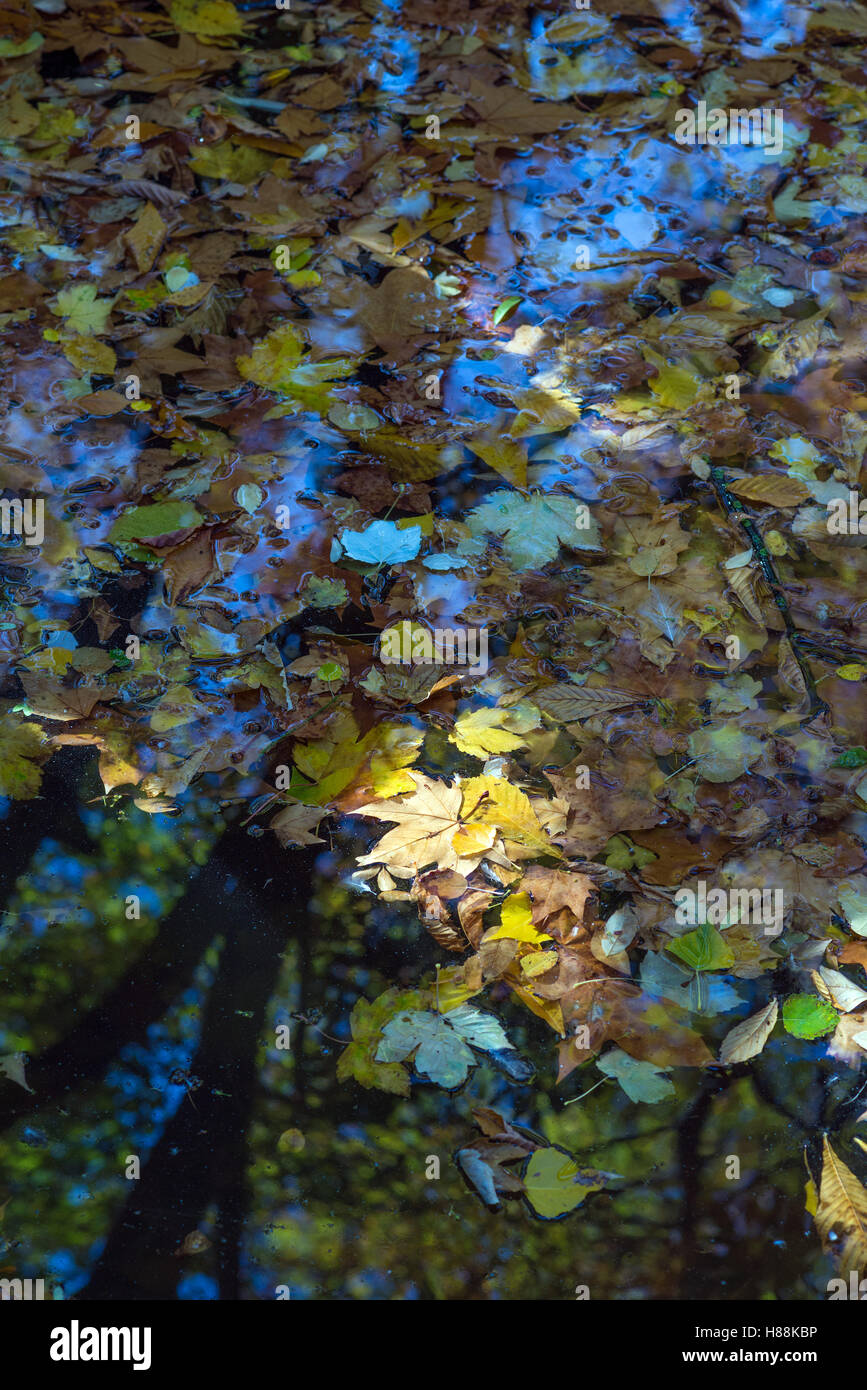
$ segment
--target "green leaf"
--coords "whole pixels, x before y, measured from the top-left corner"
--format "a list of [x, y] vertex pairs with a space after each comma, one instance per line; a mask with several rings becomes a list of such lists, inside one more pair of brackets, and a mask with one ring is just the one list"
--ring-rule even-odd
[[362, 999], [357, 1000], [350, 1017], [350, 1022], [353, 1040], [342, 1053], [338, 1063], [337, 1076], [340, 1081], [352, 1078], [368, 1089], [375, 1087], [392, 1094], [406, 1096], [410, 1095], [410, 1079], [405, 1069], [397, 1063], [382, 1063], [375, 1060], [374, 1051], [380, 1040], [383, 1026], [394, 1014], [397, 1008], [410, 1007], [421, 1001], [417, 992], [399, 991], [392, 987], [372, 1002]]
[[348, 602], [348, 592], [343, 581], [327, 578], [323, 579], [310, 575], [300, 595], [307, 606], [316, 609], [321, 609], [340, 606]]
[[858, 768], [867, 765], [867, 750], [863, 747], [856, 747], [847, 750], [840, 754], [831, 764], [832, 767], [849, 768]]
[[676, 1093], [673, 1084], [652, 1063], [635, 1059], [619, 1048], [614, 1048], [596, 1060], [596, 1065], [605, 1074], [616, 1079], [629, 1098], [635, 1102], [656, 1103], [671, 1098]]
[[501, 302], [493, 312], [493, 323], [497, 325], [508, 320], [523, 301], [521, 296], [509, 296]]
[[697, 972], [729, 968], [734, 964], [735, 958], [720, 932], [715, 927], [706, 923], [687, 933], [668, 944], [667, 949]]
[[802, 994], [792, 996], [786, 1000], [783, 1006], [783, 1021], [786, 1031], [797, 1038], [810, 1040], [829, 1034], [836, 1028], [839, 1016], [833, 1006], [812, 995]]
[[111, 528], [108, 538], [113, 544], [120, 545], [129, 542], [153, 539], [202, 524], [203, 518], [192, 503], [185, 501], [169, 501], [161, 503], [136, 507], [122, 513]]
[[653, 852], [636, 845], [625, 835], [615, 835], [606, 843], [604, 850], [606, 866], [627, 871], [642, 867], [656, 860], [657, 856]]
[[15, 57], [23, 56], [37, 50], [45, 42], [42, 34], [36, 31], [23, 41], [5, 38], [0, 40], [0, 58]]
[[536, 1214], [545, 1220], [556, 1220], [576, 1209], [590, 1193], [601, 1189], [606, 1185], [609, 1175], [592, 1169], [581, 1169], [574, 1158], [563, 1150], [554, 1146], [538, 1149], [530, 1155], [522, 1175], [528, 1203]]

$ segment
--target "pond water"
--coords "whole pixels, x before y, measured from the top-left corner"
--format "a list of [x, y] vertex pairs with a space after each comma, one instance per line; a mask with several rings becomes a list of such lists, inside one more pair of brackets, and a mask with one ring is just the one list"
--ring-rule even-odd
[[[393, 987], [414, 992], [456, 959], [382, 879], [353, 876], [385, 826], [353, 814], [379, 794], [358, 741], [392, 724], [413, 740], [413, 770], [440, 779], [483, 773], [449, 738], [463, 693], [388, 697], [366, 685], [375, 636], [398, 617], [489, 628], [496, 678], [529, 687], [600, 668], [624, 685], [604, 621], [626, 614], [686, 657], [646, 666], [645, 725], [620, 723], [619, 760], [652, 746], [659, 757], [662, 820], [610, 825], [610, 834], [645, 831], [651, 861], [674, 854], [674, 826], [715, 865], [758, 841], [722, 839], [725, 817], [767, 805], [768, 848], [829, 845], [826, 878], [851, 879], [865, 862], [863, 820], [832, 755], [867, 742], [858, 691], [832, 675], [863, 648], [859, 550], [842, 562], [792, 541], [792, 503], [765, 516], [764, 540], [786, 569], [789, 614], [818, 645], [839, 639], [806, 704], [793, 715], [761, 650], [784, 630], [768, 621], [753, 645], [765, 736], [810, 714], [818, 721], [793, 738], [790, 762], [697, 790], [681, 773], [700, 698], [687, 683], [725, 665], [695, 613], [720, 615], [725, 558], [751, 545], [713, 495], [708, 464], [744, 473], [781, 438], [815, 450], [799, 473], [808, 509], [859, 474], [841, 472], [845, 441], [864, 440], [859, 290], [838, 268], [864, 217], [864, 11], [812, 3], [713, 7], [676, 0], [511, 5], [365, 0], [274, 6], [143, 5], [125, 19], [113, 7], [51, 0], [13, 24], [0, 47], [0, 356], [4, 385], [0, 485], [45, 501], [43, 543], [3, 536], [0, 920], [0, 1277], [44, 1277], [65, 1300], [574, 1300], [821, 1300], [835, 1267], [804, 1204], [825, 1132], [857, 1172], [858, 1072], [819, 1037], [797, 1042], [779, 1028], [749, 1065], [717, 1065], [719, 1039], [769, 1000], [767, 972], [738, 970], [736, 1013], [693, 1008], [688, 1023], [710, 1042], [711, 1066], [673, 1065], [664, 1103], [638, 1103], [589, 1063], [557, 1085], [557, 1031], [496, 977], [485, 999], [534, 1077], [517, 1081], [481, 1051], [464, 1087], [447, 1091], [416, 1069], [406, 1096], [337, 1076], [354, 1008]], [[584, 592], [593, 557], [568, 546], [518, 579], [495, 546], [536, 534], [530, 519], [486, 549], [466, 517], [503, 489], [578, 500], [612, 521], [671, 503], [696, 563], [669, 598], [659, 560]], [[477, 1139], [472, 1112], [486, 1106], [607, 1179], [564, 1220], [544, 1220], [519, 1196], [490, 1211], [453, 1157]], [[674, 142], [675, 112], [709, 105], [784, 110], [783, 148]], [[377, 518], [436, 541], [451, 567], [353, 561], [344, 538]], [[567, 858], [597, 865], [598, 914], [673, 879], [615, 857], [609, 838]], [[814, 939], [852, 940], [840, 907], [796, 923], [795, 959], [773, 959], [782, 994], [808, 990]], [[577, 757], [577, 719], [532, 741], [531, 786]], [[319, 811], [280, 840], [269, 821], [284, 802]], [[813, 784], [837, 813], [804, 819]], [[671, 530], [619, 552], [671, 547]], [[533, 423], [510, 435], [506, 421], [525, 409]], [[621, 713], [589, 726], [604, 741]], [[756, 701], [727, 707], [749, 723]]]

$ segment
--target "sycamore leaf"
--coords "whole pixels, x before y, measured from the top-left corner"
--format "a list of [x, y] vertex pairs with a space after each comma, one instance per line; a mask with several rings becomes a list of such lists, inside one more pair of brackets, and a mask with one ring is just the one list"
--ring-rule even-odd
[[410, 1080], [406, 1071], [398, 1062], [385, 1063], [375, 1060], [374, 1053], [380, 1041], [383, 1027], [399, 1008], [413, 1007], [421, 1002], [418, 993], [390, 989], [371, 1003], [363, 999], [357, 1001], [349, 1018], [353, 1040], [342, 1053], [337, 1066], [337, 1078], [342, 1081], [351, 1077], [367, 1088], [375, 1087], [390, 1093], [405, 1096], [410, 1095]]
[[629, 1098], [638, 1103], [656, 1103], [671, 1098], [675, 1093], [673, 1084], [653, 1063], [635, 1059], [619, 1048], [614, 1048], [596, 1060], [596, 1066], [605, 1074], [616, 1079]]
[[502, 778], [480, 776], [469, 779], [463, 784], [465, 817], [496, 827], [506, 838], [540, 852], [560, 857], [560, 852], [544, 833], [528, 797], [521, 790]]
[[242, 377], [275, 392], [292, 397], [314, 409], [327, 410], [334, 403], [326, 386], [334, 381], [351, 375], [356, 369], [356, 363], [347, 359], [334, 359], [317, 363], [301, 362], [306, 345], [291, 323], [284, 323], [274, 329], [255, 345], [251, 354], [239, 357], [235, 362]]
[[361, 562], [374, 565], [394, 565], [413, 559], [418, 553], [421, 542], [421, 528], [417, 526], [401, 528], [395, 523], [387, 520], [375, 520], [362, 531], [343, 531], [340, 540], [347, 555]]
[[580, 518], [579, 507], [574, 498], [556, 494], [551, 495], [531, 494], [528, 498], [516, 492], [501, 490], [494, 493], [483, 503], [468, 514], [466, 521], [472, 535], [489, 534], [503, 536], [503, 549], [512, 567], [518, 571], [542, 566], [558, 556], [560, 543], [579, 549], [598, 549], [600, 545], [597, 523], [591, 517], [587, 517], [589, 525], [576, 527], [576, 517]]
[[349, 790], [357, 788], [363, 795], [369, 787], [380, 797], [394, 796], [413, 789], [412, 777], [404, 769], [415, 760], [423, 735], [421, 731], [390, 722], [377, 724], [359, 739], [357, 726], [350, 714], [329, 725], [329, 736], [312, 743], [297, 745], [292, 756], [295, 764], [289, 790], [294, 799], [306, 805], [325, 805]]
[[863, 1271], [867, 1263], [867, 1190], [833, 1150], [825, 1134], [823, 1138], [823, 1154], [822, 1173], [815, 1219], [825, 1249], [834, 1252], [843, 1271], [855, 1270]]
[[398, 823], [369, 853], [359, 858], [359, 865], [383, 863], [399, 876], [411, 876], [431, 864], [461, 872], [470, 872], [493, 844], [496, 837], [496, 830], [490, 825], [468, 827], [475, 837], [461, 836], [463, 792], [459, 786], [454, 787], [416, 773], [408, 773], [416, 787], [415, 792], [401, 801], [383, 801], [362, 806], [353, 813]]
[[414, 1066], [419, 1073], [427, 1076], [445, 1089], [452, 1089], [463, 1084], [476, 1059], [468, 1044], [483, 1051], [494, 1053], [514, 1051], [497, 1019], [471, 1006], [464, 1004], [444, 1015], [428, 1011], [408, 1010], [399, 1014], [384, 1027], [382, 1039], [376, 1053], [376, 1061], [399, 1062], [414, 1054]]
[[484, 760], [493, 755], [510, 752], [526, 746], [526, 741], [501, 726], [509, 719], [510, 711], [505, 709], [482, 709], [462, 714], [458, 719], [449, 737], [462, 753]]
[[68, 328], [81, 335], [96, 335], [104, 332], [113, 301], [109, 299], [97, 299], [97, 286], [87, 283], [78, 283], [60, 291], [55, 297], [54, 306], [49, 306], [55, 315], [66, 318]]
[[611, 1175], [591, 1169], [582, 1169], [573, 1157], [559, 1147], [538, 1148], [529, 1157], [522, 1174], [527, 1201], [537, 1216], [547, 1220], [556, 1220], [577, 1208], [589, 1194], [603, 1188]]
[[766, 1007], [735, 1026], [722, 1041], [719, 1060], [722, 1065], [733, 1065], [737, 1063], [744, 1062], [761, 1053], [777, 1021], [779, 1011], [778, 1000], [772, 999]]

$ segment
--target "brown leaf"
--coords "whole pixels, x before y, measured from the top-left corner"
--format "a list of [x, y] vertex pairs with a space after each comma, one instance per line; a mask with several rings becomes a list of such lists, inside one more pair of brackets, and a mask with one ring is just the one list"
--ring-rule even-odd
[[197, 529], [189, 538], [174, 548], [164, 561], [163, 570], [167, 583], [167, 593], [170, 604], [182, 604], [191, 593], [206, 583], [213, 577], [215, 570], [214, 542], [211, 528], [203, 527]]
[[274, 831], [281, 846], [285, 848], [293, 845], [298, 846], [324, 843], [321, 837], [310, 832], [318, 827], [325, 814], [324, 808], [306, 806], [300, 803], [293, 803], [281, 810], [269, 823], [269, 828]]
[[720, 1050], [720, 1064], [731, 1065], [749, 1060], [761, 1052], [776, 1023], [779, 1010], [778, 1001], [773, 998], [766, 1007], [734, 1027], [723, 1039]]
[[533, 702], [546, 713], [562, 722], [585, 719], [643, 702], [644, 697], [633, 692], [606, 688], [600, 689], [583, 687], [562, 681], [532, 693]]
[[867, 1191], [834, 1151], [824, 1135], [822, 1173], [815, 1219], [825, 1250], [833, 1253], [843, 1271], [863, 1270], [867, 1264]]
[[167, 225], [153, 203], [148, 202], [134, 225], [124, 236], [133, 254], [139, 273], [145, 273], [151, 269], [167, 233]]
[[780, 508], [796, 507], [810, 496], [809, 488], [799, 479], [778, 474], [768, 474], [749, 478], [740, 479], [729, 483], [729, 490], [737, 496], [764, 505]]
[[521, 889], [529, 894], [531, 901], [531, 913], [534, 924], [541, 925], [550, 917], [565, 907], [571, 910], [578, 922], [582, 922], [587, 899], [596, 889], [594, 881], [582, 873], [574, 873], [533, 865], [527, 871], [521, 883]]

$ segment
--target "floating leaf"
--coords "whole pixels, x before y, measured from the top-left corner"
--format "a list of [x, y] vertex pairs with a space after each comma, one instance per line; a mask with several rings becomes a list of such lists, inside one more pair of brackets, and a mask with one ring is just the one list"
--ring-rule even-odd
[[473, 536], [485, 533], [502, 536], [504, 552], [514, 569], [521, 570], [542, 566], [557, 557], [561, 543], [579, 549], [596, 549], [600, 545], [597, 523], [590, 517], [590, 525], [583, 529], [576, 529], [576, 500], [567, 496], [532, 494], [527, 498], [516, 492], [501, 490], [494, 493], [481, 505], [467, 515], [467, 524]]
[[711, 924], [706, 923], [667, 944], [668, 951], [680, 958], [692, 969], [699, 972], [730, 968], [734, 963], [735, 957], [721, 933]]
[[812, 1040], [830, 1033], [835, 1029], [838, 1019], [837, 1011], [829, 1004], [815, 996], [806, 994], [800, 994], [788, 997], [783, 1006], [783, 1023], [787, 1032], [798, 1038]]
[[671, 1098], [676, 1093], [673, 1084], [652, 1062], [637, 1060], [619, 1048], [613, 1048], [596, 1060], [597, 1067], [608, 1076], [616, 1079], [629, 1098], [638, 1103], [657, 1103]]
[[719, 1061], [723, 1065], [733, 1065], [737, 1063], [744, 1062], [761, 1053], [777, 1021], [779, 1009], [777, 999], [772, 999], [766, 1007], [734, 1027], [726, 1036], [721, 1044]]
[[401, 528], [395, 523], [385, 520], [377, 520], [361, 531], [346, 531], [341, 534], [341, 542], [346, 552], [351, 558], [372, 565], [394, 565], [413, 559], [418, 553], [421, 542], [421, 529], [417, 526]]
[[491, 756], [517, 750], [526, 746], [525, 740], [501, 726], [509, 717], [509, 711], [504, 709], [483, 709], [460, 715], [450, 736], [460, 751], [483, 760]]
[[501, 939], [509, 939], [536, 945], [553, 939], [541, 931], [533, 922], [529, 895], [525, 892], [510, 894], [503, 902], [500, 911], [500, 924], [486, 932], [483, 941], [488, 942]]
[[559, 1147], [538, 1148], [529, 1157], [522, 1174], [527, 1200], [534, 1213], [545, 1220], [556, 1220], [576, 1209], [593, 1192], [604, 1188], [610, 1176], [587, 1167], [582, 1169], [573, 1157]]
[[66, 318], [68, 327], [73, 331], [82, 335], [96, 335], [104, 332], [113, 301], [109, 299], [97, 299], [97, 286], [87, 283], [74, 285], [58, 293], [51, 309], [55, 315]]
[[244, 511], [251, 515], [258, 509], [264, 499], [264, 492], [257, 484], [245, 483], [235, 490], [233, 498]]
[[170, 501], [151, 505], [135, 507], [121, 513], [109, 532], [109, 540], [116, 545], [122, 545], [127, 542], [155, 540], [179, 531], [200, 526], [203, 522], [203, 517], [191, 502], [183, 501]]
[[223, 37], [243, 34], [243, 20], [234, 5], [228, 0], [171, 0], [169, 11], [172, 21], [178, 29], [195, 35], [200, 38]]
[[822, 1172], [815, 1218], [825, 1249], [834, 1252], [844, 1273], [852, 1270], [863, 1271], [867, 1265], [867, 1190], [833, 1150], [824, 1134]]
[[688, 745], [690, 758], [694, 759], [699, 776], [713, 783], [730, 782], [742, 776], [761, 755], [763, 746], [760, 740], [744, 732], [734, 724], [728, 724], [718, 727], [701, 729], [690, 735]]
[[518, 307], [523, 302], [521, 296], [509, 296], [501, 302], [493, 312], [493, 323], [497, 325], [508, 320], [514, 313]]
[[376, 1060], [385, 1063], [404, 1061], [413, 1053], [416, 1070], [447, 1090], [462, 1085], [476, 1059], [468, 1044], [484, 1051], [512, 1050], [507, 1037], [498, 1021], [492, 1016], [465, 1004], [444, 1015], [416, 1010], [401, 1012], [383, 1028], [382, 1041], [376, 1053]]
[[6, 797], [16, 800], [26, 800], [35, 797], [39, 791], [43, 772], [35, 759], [44, 755], [45, 737], [39, 725], [34, 723], [17, 723], [7, 720], [0, 730], [0, 797]]

